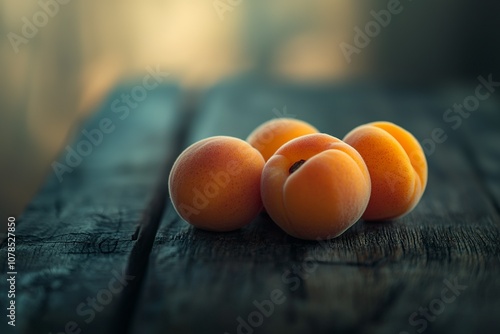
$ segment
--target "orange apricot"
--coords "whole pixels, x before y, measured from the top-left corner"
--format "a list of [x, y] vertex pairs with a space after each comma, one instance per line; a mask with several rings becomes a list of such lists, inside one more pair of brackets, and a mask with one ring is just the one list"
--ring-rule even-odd
[[186, 221], [196, 227], [207, 230], [216, 231], [228, 231], [240, 228], [251, 222], [263, 208], [260, 196], [260, 179], [263, 167], [265, 162], [260, 153], [245, 141], [237, 138], [222, 136], [217, 136], [204, 139], [192, 145], [183, 151], [174, 163], [169, 176], [169, 187], [170, 197], [176, 211]]
[[339, 236], [357, 221], [365, 210], [369, 200], [371, 184], [368, 170], [362, 158], [355, 149], [338, 139], [326, 134], [310, 134], [291, 140], [280, 148], [269, 160], [265, 165], [262, 173], [261, 186], [261, 193], [264, 206], [273, 221], [289, 234], [297, 238], [313, 240], [318, 239], [329, 239]]
[[370, 201], [363, 216], [364, 220], [382, 220], [400, 217], [410, 212], [418, 203], [424, 192], [427, 181], [427, 162], [421, 146], [412, 134], [400, 127], [390, 122], [374, 122], [355, 128], [345, 136], [344, 141], [356, 149], [362, 156], [369, 170], [372, 186]]
[[266, 122], [257, 127], [247, 138], [247, 141], [260, 152], [266, 161], [285, 143], [293, 139], [307, 134], [318, 133], [317, 129], [311, 125], [303, 121], [289, 118], [278, 118]]

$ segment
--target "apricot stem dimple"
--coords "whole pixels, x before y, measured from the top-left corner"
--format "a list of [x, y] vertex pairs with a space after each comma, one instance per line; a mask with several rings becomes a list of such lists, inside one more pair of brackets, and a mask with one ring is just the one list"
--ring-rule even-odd
[[293, 164], [289, 169], [289, 173], [291, 174], [301, 167], [301, 166], [307, 161], [302, 159], [298, 161]]

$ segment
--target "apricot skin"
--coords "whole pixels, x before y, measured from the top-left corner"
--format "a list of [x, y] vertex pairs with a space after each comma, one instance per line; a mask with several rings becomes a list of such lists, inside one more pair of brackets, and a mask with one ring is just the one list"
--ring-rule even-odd
[[292, 140], [281, 147], [269, 160], [264, 167], [261, 182], [261, 192], [264, 205], [271, 218], [287, 233], [298, 238], [312, 240], [336, 238], [355, 223], [361, 216], [368, 204], [371, 186], [369, 173], [363, 160], [356, 150], [335, 137], [324, 134], [310, 134]]
[[264, 160], [259, 152], [243, 140], [231, 137], [217, 136], [202, 140], [190, 146], [179, 155], [172, 168], [169, 177], [169, 190], [171, 200], [178, 214], [189, 223], [198, 228], [213, 231], [228, 231], [240, 228], [251, 222], [262, 209], [262, 203], [260, 197], [260, 178], [264, 164]]
[[266, 122], [257, 127], [247, 138], [247, 141], [260, 152], [266, 161], [284, 144], [291, 140], [301, 136], [314, 133], [318, 133], [317, 129], [311, 125], [303, 121], [290, 118], [278, 118]]
[[370, 202], [363, 216], [364, 220], [386, 220], [400, 217], [410, 212], [417, 205], [423, 194], [427, 183], [427, 162], [421, 146], [411, 133], [390, 122], [374, 122], [355, 128], [345, 136], [344, 141], [352, 146], [361, 154], [370, 172], [372, 187]]

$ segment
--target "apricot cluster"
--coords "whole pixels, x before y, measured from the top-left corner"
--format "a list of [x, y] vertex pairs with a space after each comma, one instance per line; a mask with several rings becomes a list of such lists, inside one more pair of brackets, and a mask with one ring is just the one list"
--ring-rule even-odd
[[287, 118], [269, 121], [256, 128], [245, 141], [234, 137], [220, 136], [207, 138], [192, 145], [182, 152], [173, 165], [169, 178], [170, 198], [177, 213], [187, 222], [198, 228], [214, 231], [228, 231], [240, 228], [248, 224], [264, 209], [274, 222], [290, 235], [298, 238], [311, 240], [336, 238], [361, 218], [367, 221], [393, 219], [405, 215], [417, 205], [425, 189], [427, 181], [427, 162], [420, 144], [409, 132], [392, 123], [386, 122], [369, 123], [355, 128], [341, 140], [321, 132], [306, 122]]

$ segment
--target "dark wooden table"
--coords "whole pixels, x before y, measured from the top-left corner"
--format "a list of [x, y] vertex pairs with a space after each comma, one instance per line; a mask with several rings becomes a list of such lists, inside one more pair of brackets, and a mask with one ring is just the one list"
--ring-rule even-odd
[[[89, 132], [102, 126], [108, 130], [85, 157], [60, 179], [51, 170], [45, 183], [16, 223], [16, 328], [8, 326], [4, 314], [0, 326], [0, 333], [348, 333], [500, 333], [500, 110], [496, 91], [467, 117], [451, 122], [443, 118], [446, 110], [474, 93], [474, 87], [446, 94], [422, 93], [357, 83], [316, 87], [285, 85], [250, 76], [222, 83], [198, 97], [185, 94], [173, 84], [159, 86], [134, 108], [117, 109], [120, 94], [132, 92], [135, 83], [120, 85], [109, 97], [99, 112], [80, 127]], [[429, 167], [429, 183], [421, 202], [413, 212], [398, 220], [376, 223], [359, 222], [339, 238], [321, 243], [303, 241], [287, 236], [263, 214], [247, 227], [231, 233], [212, 233], [192, 228], [177, 216], [168, 199], [167, 178], [170, 167], [181, 150], [194, 141], [213, 135], [231, 135], [244, 138], [262, 121], [285, 116], [310, 121], [322, 131], [341, 138], [354, 126], [376, 120], [392, 121], [406, 128], [425, 144]], [[7, 304], [7, 282], [2, 278], [0, 299], [3, 313]], [[69, 145], [85, 151], [81, 130]], [[438, 144], [432, 137], [441, 128], [448, 138]], [[1, 258], [7, 258], [7, 245], [4, 241], [0, 249]], [[67, 149], [57, 161], [66, 165]], [[2, 260], [2, 272], [8, 272], [7, 262]]]

